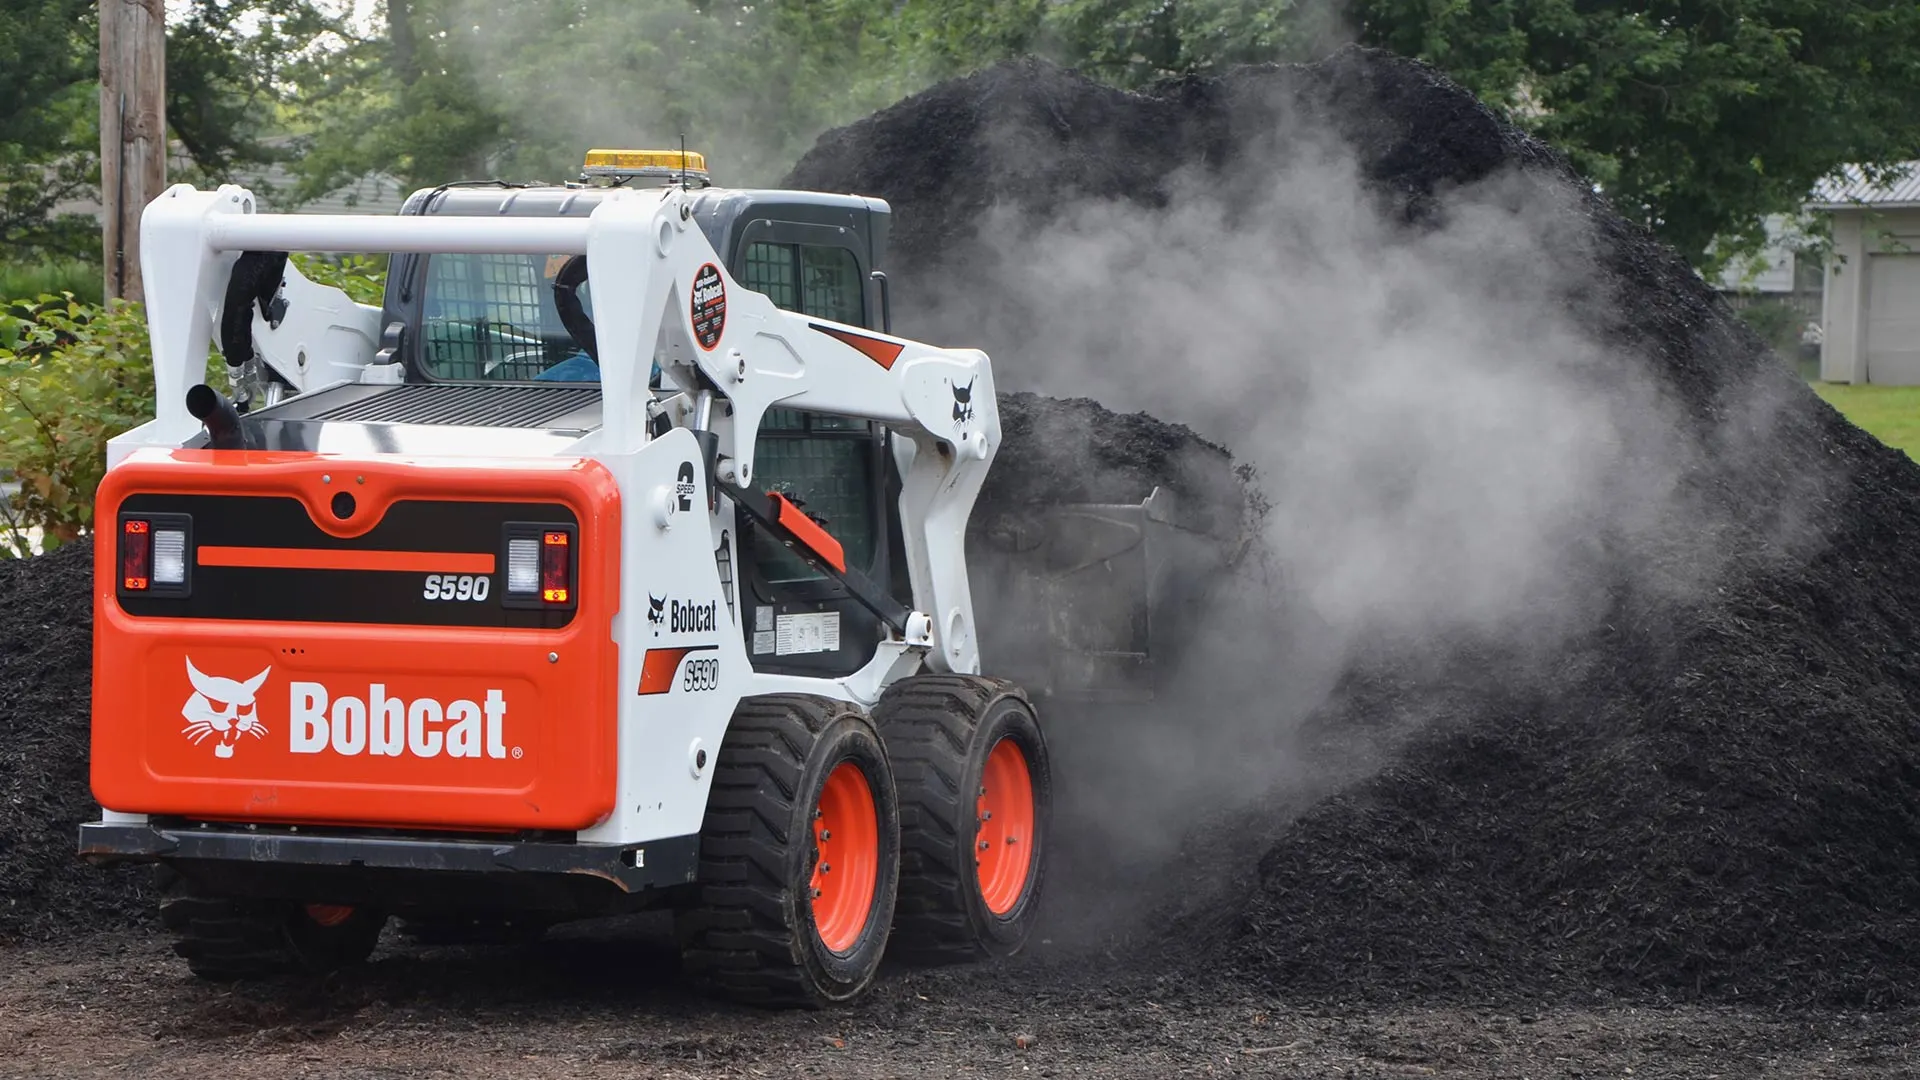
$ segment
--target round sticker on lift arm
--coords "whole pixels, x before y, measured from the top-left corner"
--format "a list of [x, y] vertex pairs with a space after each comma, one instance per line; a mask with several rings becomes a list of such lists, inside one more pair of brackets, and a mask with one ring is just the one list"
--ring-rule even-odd
[[701, 348], [709, 351], [715, 348], [723, 334], [726, 315], [725, 287], [719, 270], [710, 262], [700, 268], [693, 282], [691, 311], [694, 334]]

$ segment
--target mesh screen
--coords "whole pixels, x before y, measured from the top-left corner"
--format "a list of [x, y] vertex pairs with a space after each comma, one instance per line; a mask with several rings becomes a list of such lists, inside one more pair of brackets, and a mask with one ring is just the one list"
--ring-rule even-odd
[[549, 272], [557, 269], [556, 259], [533, 255], [457, 254], [432, 256], [428, 261], [427, 284], [423, 302], [422, 355], [431, 374], [446, 379], [529, 380], [580, 351], [554, 309]]
[[[824, 528], [842, 544], [848, 566], [864, 569], [872, 566], [874, 513], [870, 458], [873, 448], [867, 424], [863, 421], [779, 409], [767, 411], [755, 449], [755, 483], [764, 490], [782, 493], [801, 503], [804, 511], [820, 520]], [[816, 579], [822, 576], [764, 532], [755, 533], [755, 558], [765, 579], [779, 583]]]
[[794, 311], [797, 305], [792, 246], [756, 242], [747, 247], [742, 284], [750, 290], [763, 293], [780, 308]]
[[862, 292], [857, 261], [853, 253], [843, 248], [806, 245], [801, 248], [802, 269], [805, 286], [803, 308], [806, 313], [853, 325], [861, 325], [863, 316]]

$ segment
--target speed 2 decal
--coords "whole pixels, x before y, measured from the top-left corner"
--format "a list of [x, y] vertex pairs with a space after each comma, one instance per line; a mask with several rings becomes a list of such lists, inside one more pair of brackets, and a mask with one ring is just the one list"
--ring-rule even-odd
[[726, 316], [725, 286], [718, 268], [713, 263], [705, 263], [697, 273], [692, 286], [691, 314], [694, 333], [701, 349], [711, 351], [716, 347], [723, 334]]

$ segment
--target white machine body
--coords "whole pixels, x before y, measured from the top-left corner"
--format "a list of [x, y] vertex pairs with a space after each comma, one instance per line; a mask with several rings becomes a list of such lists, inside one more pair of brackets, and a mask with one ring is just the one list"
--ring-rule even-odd
[[[157, 387], [155, 419], [110, 440], [109, 470], [168, 457], [203, 430], [185, 404], [216, 340], [229, 274], [242, 251], [578, 254], [591, 265], [602, 406], [598, 429], [565, 443], [532, 432], [473, 427], [439, 428], [430, 454], [409, 453], [405, 464], [426, 473], [528, 458], [592, 461], [610, 473], [619, 491], [618, 593], [606, 634], [618, 651], [617, 710], [593, 721], [616, 728], [618, 748], [611, 813], [576, 832], [579, 843], [630, 845], [700, 832], [713, 762], [737, 702], [748, 695], [804, 691], [870, 706], [890, 682], [923, 669], [976, 674], [980, 664], [963, 542], [966, 521], [1001, 437], [990, 358], [978, 350], [947, 349], [787, 311], [738, 283], [688, 213], [688, 194], [679, 187], [611, 191], [586, 218], [293, 216], [257, 213], [253, 194], [235, 185], [208, 192], [179, 184], [150, 205], [142, 222], [142, 260]], [[912, 595], [903, 629], [888, 632], [867, 665], [841, 678], [758, 673], [746, 645], [748, 624], [767, 618], [721, 570], [741, 563], [728, 484], [753, 489], [756, 434], [766, 411], [779, 406], [874, 420], [894, 434], [902, 485], [898, 508]], [[345, 385], [399, 382], [399, 368], [378, 357], [380, 312], [305, 278], [289, 263], [281, 287], [286, 304], [274, 319], [255, 312], [253, 334], [259, 360], [298, 396]], [[346, 475], [360, 462], [394, 461], [344, 424], [319, 453]], [[315, 734], [292, 723], [278, 700], [262, 698], [267, 740]], [[700, 434], [718, 437], [711, 500]], [[108, 805], [105, 822], [144, 821], [142, 807]], [[797, 625], [752, 629], [804, 635], [815, 628]], [[660, 664], [679, 649], [662, 690]], [[717, 613], [676, 620], [673, 611]]]

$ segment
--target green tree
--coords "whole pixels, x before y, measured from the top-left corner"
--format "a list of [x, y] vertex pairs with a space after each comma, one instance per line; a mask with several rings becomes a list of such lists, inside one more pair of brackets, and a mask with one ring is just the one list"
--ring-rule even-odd
[[56, 216], [56, 206], [86, 193], [95, 156], [86, 147], [88, 137], [97, 142], [96, 96], [91, 92], [97, 68], [97, 32], [91, 0], [23, 0], [0, 9], [0, 249], [11, 259], [53, 257], [97, 247], [97, 231], [90, 219], [76, 215]]
[[1599, 183], [1622, 212], [1641, 221], [1703, 268], [1759, 246], [1764, 214], [1796, 210], [1817, 181], [1843, 163], [1884, 166], [1920, 155], [1920, 3], [1902, 0], [1354, 0], [1353, 13], [1363, 40], [1428, 60], [1568, 153], [1575, 165]]
[[1128, 86], [1137, 86], [1171, 75], [1205, 73], [1238, 64], [1270, 62], [1290, 58], [1290, 46], [1302, 39], [1307, 16], [1296, 3], [1264, 0], [1069, 0], [1049, 7], [1042, 38], [1053, 52], [1091, 74]]
[[[92, 0], [14, 0], [0, 9], [0, 252], [10, 261], [68, 256], [98, 259], [98, 224], [89, 216], [56, 213], [60, 204], [95, 194], [98, 177], [98, 8]], [[336, 24], [311, 0], [195, 0], [168, 4], [167, 109], [170, 132], [188, 154], [190, 180], [228, 179], [237, 167], [269, 161], [274, 154], [261, 138], [278, 119], [279, 74], [293, 54], [305, 50]]]
[[[1329, 41], [1334, 9], [1322, 0], [1043, 0], [900, 0], [879, 6], [892, 24], [891, 40], [913, 68], [944, 77], [1013, 56], [1036, 54], [1080, 69], [1090, 75], [1122, 86], [1137, 87], [1171, 76], [1208, 72], [1238, 64], [1303, 58]], [[802, 0], [779, 0], [774, 7], [810, 11], [815, 6]]]
[[878, 0], [779, 0], [764, 4], [714, 3], [695, 0], [541, 0], [385, 0], [375, 31], [309, 63], [299, 71], [296, 117], [303, 123], [300, 195], [310, 198], [375, 169], [392, 173], [413, 187], [464, 179], [565, 180], [578, 175], [584, 150], [597, 146], [676, 146], [684, 134], [691, 148], [706, 151], [721, 182], [748, 183], [773, 179], [822, 130], [890, 102], [933, 76], [917, 72], [889, 3]]

